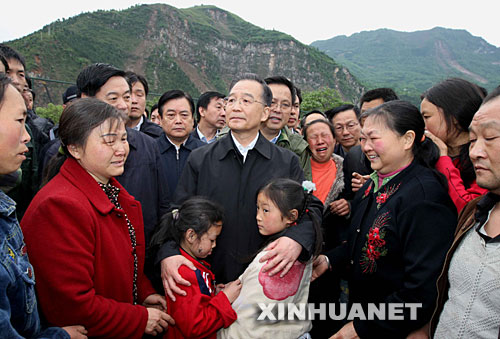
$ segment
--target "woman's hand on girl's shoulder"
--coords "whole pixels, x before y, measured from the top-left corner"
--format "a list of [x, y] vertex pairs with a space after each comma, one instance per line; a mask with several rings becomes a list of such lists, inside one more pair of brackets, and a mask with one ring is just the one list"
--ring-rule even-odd
[[222, 291], [226, 296], [231, 304], [234, 302], [239, 295], [241, 291], [242, 285], [241, 281], [238, 278], [237, 280], [227, 283]]
[[174, 303], [176, 299], [174, 293], [185, 296], [187, 293], [176, 285], [179, 284], [186, 286], [191, 286], [190, 282], [184, 279], [179, 273], [179, 267], [183, 265], [187, 266], [195, 272], [196, 268], [193, 263], [181, 255], [176, 255], [165, 258], [161, 262], [161, 276], [164, 289], [166, 294]]

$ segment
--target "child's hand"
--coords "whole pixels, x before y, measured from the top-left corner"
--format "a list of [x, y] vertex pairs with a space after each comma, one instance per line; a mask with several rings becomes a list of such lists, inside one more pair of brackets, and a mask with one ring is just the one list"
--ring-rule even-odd
[[242, 287], [241, 281], [238, 279], [236, 280], [231, 282], [225, 285], [224, 289], [222, 292], [226, 294], [227, 297], [231, 304], [234, 302], [239, 295]]
[[223, 291], [226, 285], [224, 284], [217, 284], [216, 287], [216, 294], [217, 294], [222, 291]]

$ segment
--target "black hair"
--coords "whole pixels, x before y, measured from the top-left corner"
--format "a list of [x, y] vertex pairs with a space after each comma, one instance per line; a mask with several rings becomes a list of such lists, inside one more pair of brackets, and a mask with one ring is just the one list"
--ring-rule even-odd
[[3, 105], [4, 97], [7, 86], [13, 82], [10, 79], [6, 74], [7, 73], [0, 73], [0, 107]]
[[364, 102], [368, 102], [377, 99], [381, 99], [385, 102], [387, 102], [399, 99], [397, 95], [392, 88], [377, 88], [368, 91], [361, 96], [359, 106], [361, 108]]
[[83, 98], [81, 99], [76, 99], [72, 104], [65, 107], [60, 117], [58, 133], [61, 143], [61, 152], [51, 159], [47, 166], [47, 169], [44, 175], [42, 186], [44, 185], [58, 173], [61, 166], [68, 157], [73, 158], [68, 149], [68, 145], [85, 146], [89, 136], [93, 129], [99, 126], [108, 120], [111, 120], [110, 129], [119, 124], [124, 122], [122, 114], [114, 107], [100, 100], [93, 98]]
[[143, 86], [144, 87], [145, 95], [147, 96], [149, 92], [149, 88], [148, 83], [145, 77], [131, 71], [126, 71], [125, 74], [125, 76], [128, 82], [131, 86], [132, 87], [136, 82], [140, 82]]
[[[299, 104], [301, 104], [303, 100], [302, 97], [302, 93], [301, 89], [295, 86], [295, 88], [294, 86], [296, 96], [299, 100]], [[294, 102], [295, 104], [295, 101]]]
[[[317, 256], [320, 253], [322, 245], [322, 238], [321, 223], [317, 215], [309, 210], [312, 197], [312, 191], [309, 193], [305, 191], [301, 184], [293, 180], [286, 178], [276, 178], [269, 181], [269, 182], [259, 189], [258, 194], [262, 193], [276, 205], [284, 217], [293, 218], [290, 211], [294, 209], [298, 210], [298, 216], [295, 222], [299, 222], [306, 214], [311, 218], [316, 236], [314, 253], [313, 257]], [[277, 236], [281, 236], [281, 232], [276, 235]]]
[[296, 92], [295, 87], [291, 81], [285, 77], [283, 76], [274, 76], [264, 79], [267, 85], [276, 84], [287, 86], [289, 90], [291, 95], [291, 103], [289, 104], [293, 105], [295, 102], [296, 96]]
[[160, 98], [158, 102], [158, 111], [159, 115], [163, 118], [163, 107], [168, 101], [181, 98], [185, 98], [188, 101], [192, 115], [194, 118], [195, 107], [194, 102], [192, 98], [188, 93], [181, 90], [170, 90], [166, 92], [160, 97]]
[[223, 99], [225, 98], [225, 95], [219, 92], [213, 91], [209, 91], [204, 93], [199, 97], [199, 98], [197, 102], [196, 111], [196, 121], [199, 122], [201, 118], [200, 112], [200, 108], [202, 108], [207, 109], [208, 105], [209, 105], [212, 99], [212, 98]]
[[308, 116], [314, 114], [318, 114], [322, 115], [325, 119], [328, 119], [326, 115], [322, 112], [318, 110], [313, 110], [305, 114], [303, 118], [301, 119], [300, 124], [301, 130], [305, 127], [305, 123]]
[[151, 113], [156, 109], [158, 109], [158, 103], [155, 103], [151, 108]]
[[103, 85], [112, 77], [117, 76], [125, 78], [128, 81], [123, 70], [118, 69], [111, 65], [102, 63], [95, 63], [84, 68], [79, 74], [77, 78], [76, 84], [78, 88], [78, 95], [84, 94], [89, 97], [94, 97]]
[[0, 60], [4, 66], [5, 70], [5, 74], [6, 73], [9, 71], [9, 66], [7, 61], [3, 55], [1, 53], [0, 56]]
[[334, 127], [330, 121], [322, 119], [316, 119], [305, 125], [302, 131], [303, 138], [307, 141], [307, 131], [309, 128], [311, 126], [318, 123], [323, 123], [328, 126], [332, 134], [332, 136], [335, 140], [335, 132]]
[[[474, 115], [478, 110], [485, 96], [483, 90], [473, 83], [460, 78], [449, 78], [435, 85], [426, 91], [421, 96], [421, 100], [426, 99], [440, 109], [446, 124], [447, 134], [454, 133], [467, 132]], [[469, 142], [461, 146], [459, 155], [460, 171], [461, 177], [467, 187], [475, 180], [475, 174], [472, 163], [469, 157]]]
[[352, 110], [355, 112], [356, 117], [359, 122], [360, 110], [357, 106], [350, 104], [343, 104], [345, 105], [338, 106], [326, 111], [325, 114], [330, 122], [332, 122], [332, 119], [338, 114], [345, 111]]
[[210, 229], [209, 228], [217, 222], [224, 222], [224, 211], [222, 206], [218, 203], [203, 197], [195, 196], [187, 200], [177, 209], [175, 209], [163, 215], [159, 224], [152, 236], [149, 247], [148, 252], [156, 253], [163, 244], [171, 240], [180, 245], [186, 232], [191, 228], [199, 238]]
[[36, 94], [34, 90], [32, 88], [32, 81], [30, 77], [25, 75], [26, 83], [27, 81], [28, 91], [31, 92], [33, 101], [33, 106], [34, 108], [34, 103], [36, 98]]
[[412, 104], [408, 102], [400, 100], [394, 100], [373, 108], [362, 113], [360, 118], [364, 119], [371, 116], [383, 120], [388, 128], [402, 137], [406, 132], [411, 130], [415, 133], [415, 137], [412, 148], [412, 151], [415, 161], [424, 166], [431, 169], [442, 184], [447, 190], [448, 186], [445, 177], [434, 168], [440, 156], [439, 149], [431, 139], [427, 137], [423, 138], [425, 131], [425, 123], [421, 114], [418, 108]]
[[1, 53], [7, 62], [10, 59], [14, 59], [20, 62], [23, 66], [24, 70], [26, 70], [26, 65], [24, 57], [21, 55], [16, 51], [10, 47], [4, 44], [0, 44], [0, 55]]
[[259, 83], [262, 87], [263, 90], [262, 95], [262, 99], [266, 106], [271, 106], [273, 95], [272, 97], [272, 92], [268, 85], [267, 85], [265, 81], [264, 81], [255, 74], [251, 73], [246, 73], [232, 82], [230, 88], [229, 93], [234, 86], [234, 85], [240, 81], [246, 80], [255, 81]]

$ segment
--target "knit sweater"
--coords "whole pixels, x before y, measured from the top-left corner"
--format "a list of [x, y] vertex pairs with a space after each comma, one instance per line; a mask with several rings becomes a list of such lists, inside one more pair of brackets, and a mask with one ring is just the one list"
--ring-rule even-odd
[[474, 337], [489, 338], [497, 338], [500, 322], [500, 279], [500, 246], [496, 243], [485, 245], [485, 241], [479, 234], [475, 227], [469, 230], [453, 256], [448, 273], [449, 284], [448, 299], [442, 311], [434, 338], [470, 338]]

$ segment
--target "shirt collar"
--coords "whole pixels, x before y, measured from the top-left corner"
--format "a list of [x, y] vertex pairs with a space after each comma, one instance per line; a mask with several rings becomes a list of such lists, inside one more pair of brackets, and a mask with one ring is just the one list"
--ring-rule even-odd
[[[170, 144], [175, 147], [176, 151], [179, 151], [180, 147], [180, 146], [178, 146], [170, 140], [166, 134], [165, 135], [165, 136], [167, 140]], [[186, 140], [180, 145], [183, 146], [185, 146], [187, 141], [188, 141], [189, 137], [189, 135], [187, 139], [186, 137]]]
[[141, 118], [138, 124], [134, 127], [132, 128], [135, 130], [140, 131], [140, 128], [144, 121], [144, 116], [141, 116]]
[[276, 144], [276, 143], [281, 135], [281, 130], [280, 130], [277, 136], [276, 136], [272, 139], [270, 141], [271, 143]]
[[205, 143], [209, 144], [214, 142], [216, 141], [218, 136], [220, 132], [220, 130], [217, 130], [215, 135], [212, 139], [208, 140], [203, 134], [200, 130], [198, 125], [196, 128], [196, 130], [197, 132], [200, 140]]
[[240, 144], [236, 139], [232, 133], [231, 131], [230, 133], [232, 139], [238, 150], [243, 157], [243, 163], [245, 160], [249, 150], [252, 150], [255, 146], [259, 137], [260, 133], [257, 133], [256, 137], [255, 137], [249, 145], [245, 147]]
[[1, 190], [0, 191], [0, 214], [2, 214], [6, 216], [11, 215], [15, 210], [15, 208], [16, 204], [14, 200], [7, 195]]

